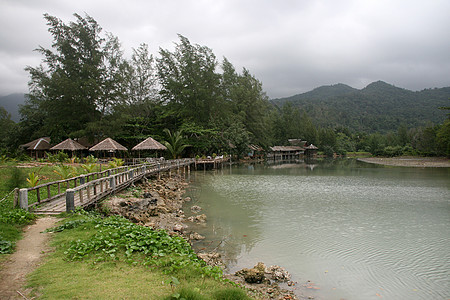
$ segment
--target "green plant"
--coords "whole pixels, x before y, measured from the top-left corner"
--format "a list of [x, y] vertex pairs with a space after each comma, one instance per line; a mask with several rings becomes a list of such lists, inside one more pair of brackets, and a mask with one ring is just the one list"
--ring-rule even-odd
[[96, 164], [94, 163], [87, 163], [80, 166], [87, 172], [85, 173], [93, 173], [96, 167]]
[[13, 243], [10, 241], [4, 240], [1, 235], [0, 238], [0, 254], [8, 254], [13, 252], [14, 248], [14, 243]]
[[28, 178], [26, 178], [26, 182], [27, 181], [29, 186], [32, 187], [36, 187], [39, 182], [41, 179], [41, 178], [37, 173], [33, 172], [32, 172], [28, 174]]
[[166, 298], [164, 299], [169, 300], [173, 300], [177, 299], [182, 300], [182, 299], [187, 300], [206, 300], [207, 298], [200, 294], [200, 289], [198, 288], [190, 289], [192, 288], [183, 288], [178, 292], [173, 294]]
[[124, 165], [124, 161], [121, 159], [117, 158], [113, 158], [113, 160], [108, 162], [108, 166], [111, 168], [116, 168]]
[[181, 130], [174, 133], [173, 133], [168, 129], [167, 128], [163, 131], [167, 134], [168, 138], [168, 141], [164, 141], [164, 145], [168, 148], [167, 149], [170, 153], [173, 159], [176, 159], [183, 151], [188, 145], [184, 142], [183, 131]]
[[11, 190], [15, 188], [19, 188], [23, 187], [26, 183], [27, 181], [22, 169], [15, 167], [11, 169], [11, 175], [7, 180], [5, 185], [8, 190]]
[[88, 156], [85, 159], [85, 164], [93, 164], [97, 162], [98, 160], [99, 159], [95, 158], [92, 154]]
[[54, 163], [60, 162], [61, 163], [68, 161], [69, 157], [68, 154], [62, 151], [57, 152], [59, 153], [53, 154], [46, 152], [46, 155], [49, 162]]
[[226, 288], [228, 289], [223, 289], [218, 291], [214, 293], [214, 299], [221, 300], [246, 300], [251, 298], [245, 293], [245, 291], [239, 288]]
[[8, 224], [24, 225], [30, 223], [36, 219], [36, 215], [22, 209], [15, 209], [4, 212], [3, 211], [0, 215], [0, 222]]
[[54, 174], [55, 172], [62, 180], [70, 178], [76, 174], [75, 170], [73, 167], [66, 165], [61, 164], [61, 165], [56, 166], [54, 171], [53, 169]]

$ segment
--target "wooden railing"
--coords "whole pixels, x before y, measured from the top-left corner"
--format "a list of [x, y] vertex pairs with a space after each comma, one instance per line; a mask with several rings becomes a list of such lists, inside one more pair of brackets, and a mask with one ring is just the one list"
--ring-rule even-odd
[[[91, 203], [100, 199], [107, 195], [115, 192], [136, 181], [140, 180], [144, 177], [182, 167], [189, 166], [196, 161], [193, 159], [180, 159], [176, 160], [170, 160], [143, 164], [132, 166], [126, 166], [78, 176], [69, 179], [46, 183], [32, 188], [22, 189], [19, 192], [19, 204], [21, 208], [28, 209], [58, 199], [63, 199], [68, 197], [74, 199], [75, 195], [79, 201], [84, 204]], [[28, 205], [28, 197], [34, 194], [29, 192], [35, 192], [37, 201]]]

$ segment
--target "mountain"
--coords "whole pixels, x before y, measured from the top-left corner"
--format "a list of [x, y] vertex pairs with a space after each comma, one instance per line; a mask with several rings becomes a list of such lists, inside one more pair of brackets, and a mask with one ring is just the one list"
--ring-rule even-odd
[[4, 107], [11, 115], [11, 119], [16, 122], [20, 121], [19, 109], [19, 105], [20, 105], [24, 104], [25, 100], [25, 94], [21, 93], [15, 93], [9, 95], [0, 97], [0, 106]]
[[301, 110], [306, 112], [315, 124], [322, 127], [332, 127], [345, 126], [355, 131], [366, 132], [380, 132], [395, 131], [401, 125], [405, 125], [411, 128], [442, 123], [446, 118], [447, 112], [439, 109], [439, 107], [450, 106], [450, 87], [428, 89], [416, 92], [394, 86], [382, 81], [378, 81], [370, 84], [360, 90], [341, 84], [319, 87], [309, 92], [284, 98], [272, 99], [271, 103], [277, 107], [282, 107], [285, 103], [290, 102]]

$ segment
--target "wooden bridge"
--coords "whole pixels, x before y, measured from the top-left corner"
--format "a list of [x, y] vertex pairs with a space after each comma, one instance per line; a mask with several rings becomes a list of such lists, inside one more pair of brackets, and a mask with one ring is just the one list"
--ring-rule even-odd
[[[19, 189], [18, 198], [20, 208], [30, 210], [38, 214], [56, 214], [73, 211], [77, 207], [86, 207], [105, 197], [121, 190], [127, 187], [133, 183], [151, 175], [159, 175], [164, 172], [169, 172], [176, 170], [190, 171], [190, 166], [195, 163], [195, 159], [178, 159], [158, 162], [154, 162], [131, 166], [126, 166], [108, 170], [101, 172], [92, 173], [64, 180], [46, 183], [32, 188]], [[28, 205], [28, 199], [36, 201]]]

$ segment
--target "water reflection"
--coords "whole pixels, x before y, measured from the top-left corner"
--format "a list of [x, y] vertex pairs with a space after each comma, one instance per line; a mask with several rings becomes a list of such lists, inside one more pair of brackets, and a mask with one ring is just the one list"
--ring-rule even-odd
[[381, 295], [385, 299], [449, 299], [450, 249], [450, 169], [393, 168], [367, 164], [351, 160], [321, 161], [311, 168], [305, 163], [282, 165], [252, 165], [222, 169], [218, 172], [194, 173], [194, 179], [192, 195], [197, 204], [203, 207], [208, 217], [208, 224], [203, 228], [198, 228], [199, 232], [209, 238], [200, 247], [216, 247], [227, 256], [230, 270], [251, 266], [260, 261], [270, 264], [277, 264], [287, 268], [300, 283], [310, 279], [320, 287], [320, 291], [310, 291], [316, 299], [379, 299]]

